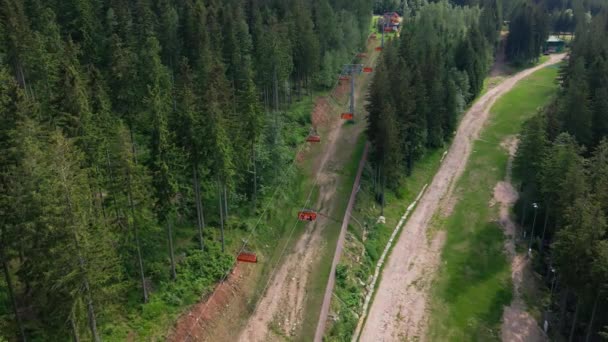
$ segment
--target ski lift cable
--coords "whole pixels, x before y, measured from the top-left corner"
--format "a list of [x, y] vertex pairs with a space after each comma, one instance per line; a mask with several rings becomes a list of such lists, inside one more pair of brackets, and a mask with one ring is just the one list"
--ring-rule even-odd
[[[294, 232], [297, 225], [300, 220], [296, 219], [295, 223], [292, 227], [290, 231], [289, 235], [283, 249], [280, 254], [275, 265], [271, 268], [272, 271], [261, 293], [264, 294], [273, 278], [290, 242]], [[314, 182], [307, 196], [307, 198], [302, 208], [302, 212], [309, 205], [314, 189], [318, 182], [320, 172], [318, 172]], [[204, 308], [198, 316], [194, 323], [198, 325], [200, 321], [200, 317], [204, 314], [208, 307], [209, 303], [215, 294], [215, 290], [205, 304]], [[253, 312], [256, 310], [263, 296], [261, 296], [256, 302]], [[190, 333], [192, 329], [188, 329], [188, 340], [192, 337], [191, 333]], [[243, 250], [246, 245], [245, 241], [239, 253], [243, 251]], [[220, 283], [223, 283], [227, 276], [227, 273], [222, 279]], [[202, 329], [207, 329], [204, 325]]]
[[[354, 62], [358, 59], [357, 54], [361, 53], [360, 52], [356, 52], [354, 56], [350, 61], [350, 64], [354, 64]], [[334, 89], [340, 84], [340, 82], [339, 77], [338, 80], [335, 82], [333, 87], [331, 88]], [[368, 35], [368, 39], [366, 41], [366, 45], [367, 43], [367, 42], [371, 36], [373, 34], [369, 34], [371, 35]], [[333, 93], [330, 93], [329, 96], [330, 97], [333, 99]], [[338, 101], [334, 99], [337, 103]], [[351, 76], [352, 78], [352, 75]]]
[[[286, 243], [268, 280], [262, 292], [264, 294], [276, 271], [276, 269], [285, 252], [289, 242], [291, 239], [299, 220], [297, 220], [291, 230]], [[243, 243], [237, 255], [244, 251], [249, 240], [259, 225], [259, 224], [274, 200], [268, 201], [268, 203], [249, 234], [247, 239]], [[203, 308], [200, 312], [195, 321], [195, 325], [198, 325], [202, 316], [206, 311], [216, 292], [214, 290], [211, 295], [207, 300]], [[310, 190], [305, 203], [302, 208], [302, 212], [308, 205], [314, 188], [317, 184], [320, 173], [317, 173], [314, 183]], [[277, 187], [271, 197], [272, 200], [284, 184], [287, 177], [283, 177], [282, 182]], [[192, 327], [188, 329], [186, 342], [192, 339]], [[221, 279], [219, 284], [223, 284], [230, 273], [226, 273]], [[296, 153], [296, 155], [302, 151], [305, 148], [306, 144], [302, 144]], [[294, 159], [288, 170], [290, 171], [296, 163], [297, 158]], [[350, 61], [353, 62], [357, 59], [356, 54]], [[261, 298], [261, 296], [256, 303], [256, 310]], [[334, 88], [339, 84], [339, 80], [334, 84]], [[233, 267], [237, 264], [238, 261], [234, 260]], [[333, 100], [333, 95], [330, 94]]]
[[[261, 292], [261, 295], [256, 302], [253, 312], [256, 310], [271, 281], [272, 281], [279, 265], [288, 247], [296, 227], [300, 220], [296, 218], [295, 222], [290, 231], [290, 233], [274, 267], [272, 267], [272, 271], [264, 287]], [[304, 204], [301, 210], [302, 211], [306, 210], [310, 202], [313, 192], [315, 188], [318, 183], [319, 177], [321, 173], [320, 170], [318, 171], [314, 182], [311, 187], [305, 203]]]
[[[263, 211], [258, 217], [258, 219], [249, 234], [247, 238], [243, 243], [241, 247], [237, 253], [237, 256], [244, 251], [247, 245], [250, 238], [254, 234], [262, 219], [266, 214], [268, 210], [272, 205], [279, 190], [283, 188], [288, 177], [282, 177], [281, 182], [276, 186], [275, 190], [270, 198]], [[215, 295], [216, 291], [213, 291], [211, 295], [207, 300], [203, 308], [200, 312], [195, 321], [195, 324], [199, 324], [200, 318], [206, 311], [209, 304]], [[294, 158], [287, 171], [290, 172], [296, 164], [297, 158]], [[220, 285], [228, 278], [229, 272], [223, 275], [219, 282]], [[306, 146], [306, 144], [301, 144], [299, 148], [296, 152], [296, 157]], [[192, 327], [188, 329], [187, 337], [187, 341], [192, 338], [191, 330], [192, 332]], [[235, 260], [232, 266], [233, 269], [238, 262]]]
[[[262, 291], [261, 290], [262, 295], [258, 299], [254, 308], [253, 313], [256, 310], [262, 298], [274, 276], [276, 272], [277, 268], [285, 253], [297, 225], [300, 220], [296, 219], [295, 223], [292, 227], [290, 233], [281, 253], [275, 265], [272, 269], [272, 272], [267, 281]], [[301, 210], [302, 211], [306, 210], [310, 201], [313, 192], [318, 182], [320, 174], [320, 169], [316, 176], [315, 180], [310, 190], [305, 203]], [[341, 222], [331, 217], [321, 213], [317, 213], [334, 221]], [[352, 60], [353, 62], [356, 58], [356, 55]], [[350, 76], [353, 77], [353, 75]]]

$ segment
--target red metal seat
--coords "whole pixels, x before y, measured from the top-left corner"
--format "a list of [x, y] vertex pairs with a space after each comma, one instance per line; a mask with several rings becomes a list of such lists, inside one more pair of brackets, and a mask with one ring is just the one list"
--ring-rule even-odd
[[318, 135], [309, 135], [306, 140], [308, 142], [314, 143], [318, 143], [321, 142], [321, 137]]
[[347, 120], [353, 120], [354, 117], [353, 113], [342, 113], [341, 116], [342, 119]]
[[376, 46], [375, 51], [381, 51], [384, 49], [381, 47], [377, 47]]
[[373, 68], [371, 67], [364, 67], [363, 70], [364, 73], [369, 73], [373, 72]]
[[257, 257], [255, 253], [245, 252], [241, 252], [237, 257], [237, 261], [252, 263], [257, 263]]
[[309, 221], [307, 222], [315, 221], [317, 218], [317, 213], [313, 211], [307, 210], [303, 211], [300, 211], [298, 214], [298, 219], [301, 221]]

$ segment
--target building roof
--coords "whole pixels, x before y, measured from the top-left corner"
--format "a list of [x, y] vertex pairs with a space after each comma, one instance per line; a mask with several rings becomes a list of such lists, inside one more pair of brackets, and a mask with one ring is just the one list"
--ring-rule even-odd
[[563, 43], [564, 41], [556, 36], [550, 35], [546, 42], [549, 43]]

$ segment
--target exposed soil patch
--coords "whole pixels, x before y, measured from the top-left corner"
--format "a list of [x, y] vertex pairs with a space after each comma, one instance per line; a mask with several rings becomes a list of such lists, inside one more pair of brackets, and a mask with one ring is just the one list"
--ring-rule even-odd
[[342, 104], [348, 105], [348, 103], [350, 92], [350, 80], [340, 80], [334, 89], [331, 94], [331, 96]]
[[224, 282], [217, 285], [212, 295], [195, 305], [187, 312], [179, 318], [168, 340], [177, 342], [190, 340], [194, 341], [205, 340], [209, 337], [204, 327], [213, 322], [212, 319], [219, 312], [227, 313], [227, 309], [230, 305], [233, 298], [240, 297], [244, 294], [242, 289], [247, 287], [241, 285], [246, 276], [250, 273], [252, 265], [238, 263]]
[[506, 60], [506, 38], [507, 34], [501, 32], [501, 35], [498, 49], [497, 49], [494, 63], [490, 72], [490, 77], [502, 76], [510, 74], [511, 72]]
[[[313, 113], [313, 124], [320, 123], [327, 125], [325, 151], [315, 159], [312, 172], [315, 176], [315, 183], [318, 188], [319, 195], [316, 203], [309, 206], [322, 214], [314, 223], [308, 224], [304, 233], [297, 242], [293, 251], [284, 256], [282, 264], [278, 266], [263, 296], [258, 303], [244, 330], [240, 334], [239, 341], [269, 341], [282, 340], [296, 336], [302, 325], [307, 293], [307, 284], [314, 273], [320, 256], [328, 246], [322, 238], [323, 231], [330, 221], [325, 215], [331, 215], [336, 207], [335, 196], [340, 176], [339, 171], [350, 157], [358, 137], [365, 128], [364, 120], [359, 118], [354, 129], [349, 129], [349, 134], [343, 134], [345, 125], [339, 116], [338, 109], [331, 105], [327, 98], [320, 98], [316, 104]], [[364, 91], [363, 78], [358, 78], [357, 95], [359, 99]]]
[[311, 115], [312, 126], [316, 128], [326, 125], [330, 121], [328, 116], [331, 110], [330, 104], [325, 97], [319, 97], [314, 106], [313, 111]]
[[501, 335], [502, 341], [508, 342], [515, 341], [528, 342], [545, 341], [545, 338], [535, 319], [528, 313], [522, 297], [522, 291], [525, 279], [530, 279], [532, 276], [528, 259], [525, 254], [517, 254], [515, 246], [517, 237], [517, 227], [511, 216], [510, 210], [518, 198], [518, 193], [511, 183], [512, 165], [513, 159], [517, 149], [518, 141], [517, 137], [509, 137], [501, 142], [501, 146], [509, 152], [509, 159], [507, 165], [507, 171], [506, 180], [500, 182], [495, 186], [493, 202], [500, 204], [499, 217], [501, 225], [505, 231], [507, 238], [505, 242], [505, 247], [507, 254], [511, 260], [511, 274], [513, 285], [513, 299], [511, 305], [504, 309], [501, 330]]
[[438, 233], [430, 246], [419, 241], [425, 241], [428, 226], [441, 201], [451, 195], [456, 181], [465, 169], [472, 147], [488, 117], [490, 108], [499, 98], [510, 90], [517, 82], [541, 68], [560, 61], [565, 55], [553, 55], [549, 61], [508, 78], [502, 83], [482, 96], [463, 117], [448, 153], [433, 180], [406, 224], [382, 273], [382, 279], [361, 336], [360, 341], [391, 341], [403, 339], [414, 340], [425, 340], [428, 317], [427, 308], [427, 298], [431, 285], [418, 280], [434, 275], [440, 261], [440, 252], [443, 244]]

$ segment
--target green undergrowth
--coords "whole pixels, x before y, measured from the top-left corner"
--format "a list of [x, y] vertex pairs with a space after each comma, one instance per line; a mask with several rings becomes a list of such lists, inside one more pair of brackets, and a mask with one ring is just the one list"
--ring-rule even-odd
[[489, 207], [495, 184], [505, 178], [508, 153], [500, 144], [505, 139], [518, 133], [522, 123], [550, 100], [556, 89], [557, 67], [547, 67], [524, 79], [493, 106], [488, 124], [483, 130], [480, 138], [475, 142], [465, 171], [457, 183], [456, 192], [460, 195], [453, 212], [445, 221], [446, 241], [441, 255], [442, 261], [432, 292], [429, 340], [462, 341], [488, 341], [500, 339], [500, 323], [504, 306], [511, 302], [512, 290], [510, 265], [504, 252], [504, 233], [497, 222], [498, 206]]
[[[101, 319], [101, 331], [105, 341], [123, 341], [129, 338], [142, 341], [161, 341], [171, 334], [173, 324], [179, 316], [192, 305], [209, 295], [218, 281], [229, 272], [244, 241], [248, 242], [248, 248], [258, 254], [261, 279], [267, 279], [276, 263], [283, 248], [276, 247], [286, 245], [297, 216], [298, 206], [303, 204], [308, 196], [312, 181], [310, 175], [310, 162], [304, 160], [299, 167], [293, 166], [293, 159], [309, 131], [310, 119], [314, 98], [304, 96], [300, 101], [294, 102], [288, 111], [277, 114], [281, 129], [281, 144], [277, 149], [285, 163], [278, 171], [281, 175], [272, 186], [260, 189], [257, 210], [246, 204], [246, 200], [229, 196], [229, 216], [225, 230], [225, 253], [221, 253], [219, 222], [219, 206], [213, 193], [207, 194], [204, 206], [207, 226], [205, 230], [206, 242], [204, 253], [198, 250], [197, 229], [189, 220], [176, 224], [174, 231], [175, 252], [177, 264], [177, 280], [172, 282], [166, 269], [168, 247], [160, 244], [161, 248], [151, 246], [143, 251], [148, 255], [158, 254], [158, 262], [146, 265], [147, 273], [162, 280], [159, 285], [151, 289], [149, 303], [141, 304], [140, 293], [133, 291], [128, 297], [128, 301]], [[159, 240], [166, 235], [166, 231], [158, 227]], [[294, 232], [295, 237], [303, 231], [299, 223]], [[317, 193], [313, 191], [310, 202], [315, 202]], [[256, 301], [251, 300], [250, 311]], [[268, 120], [274, 120], [270, 113]]]
[[322, 235], [323, 245], [327, 247], [321, 248], [321, 253], [313, 275], [309, 279], [306, 289], [306, 300], [304, 314], [304, 319], [296, 340], [301, 341], [313, 341], [320, 313], [320, 309], [322, 305], [334, 255], [342, 224], [342, 220], [346, 210], [360, 160], [362, 156], [365, 144], [365, 137], [361, 135], [349, 161], [340, 172], [341, 177], [335, 194], [333, 202], [337, 204], [329, 215], [334, 219], [328, 221], [323, 230]]

